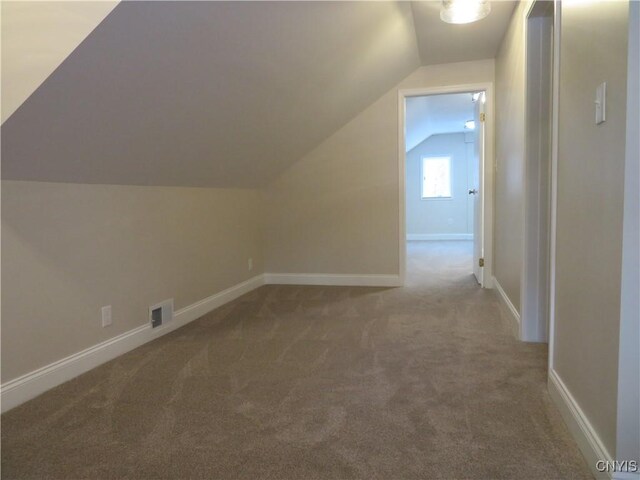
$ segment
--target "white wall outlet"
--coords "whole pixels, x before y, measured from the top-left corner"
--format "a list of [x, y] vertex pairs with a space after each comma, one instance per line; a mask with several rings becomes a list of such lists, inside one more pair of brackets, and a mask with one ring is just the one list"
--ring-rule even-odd
[[597, 125], [606, 122], [606, 81], [597, 86], [596, 90], [595, 109], [595, 121]]
[[102, 322], [102, 327], [106, 327], [111, 325], [112, 323], [112, 310], [111, 305], [107, 305], [109, 306], [104, 306], [101, 308]]
[[253, 260], [254, 259], [250, 258], [248, 260], [248, 271], [252, 271], [253, 269]]

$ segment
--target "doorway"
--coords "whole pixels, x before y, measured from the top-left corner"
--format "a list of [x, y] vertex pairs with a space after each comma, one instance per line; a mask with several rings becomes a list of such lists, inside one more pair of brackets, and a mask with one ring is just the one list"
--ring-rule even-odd
[[455, 242], [455, 247], [448, 249], [470, 260], [464, 266], [482, 287], [491, 288], [492, 209], [493, 141], [487, 141], [493, 134], [492, 103], [492, 84], [476, 84], [414, 90], [400, 90], [399, 95], [399, 119], [400, 243], [401, 276], [403, 283], [406, 276], [407, 242]]
[[554, 2], [535, 0], [526, 16], [526, 65], [525, 142], [523, 222], [523, 266], [522, 273], [520, 338], [524, 341], [537, 342], [547, 342], [549, 329], [551, 278], [552, 274], [551, 243], [552, 188], [553, 96]]

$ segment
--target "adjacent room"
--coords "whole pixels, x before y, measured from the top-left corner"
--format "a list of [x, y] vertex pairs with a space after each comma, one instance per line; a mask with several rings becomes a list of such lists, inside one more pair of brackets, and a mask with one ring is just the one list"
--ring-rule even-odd
[[41, 2], [2, 0], [1, 35], [1, 475], [3, 479], [531, 479], [640, 480], [640, 316], [638, 92], [640, 1], [500, 1], [478, 0], [290, 2], [61, 0]]
[[475, 103], [484, 101], [484, 92], [465, 92], [452, 94], [439, 94], [408, 97], [405, 101], [405, 161], [406, 221], [408, 265], [408, 275], [413, 274], [412, 270], [427, 266], [429, 254], [437, 254], [459, 264], [469, 276], [473, 274], [474, 232], [474, 216], [482, 214], [480, 198], [480, 164], [482, 157], [480, 137], [484, 130], [475, 127], [476, 121], [480, 122], [480, 107]]

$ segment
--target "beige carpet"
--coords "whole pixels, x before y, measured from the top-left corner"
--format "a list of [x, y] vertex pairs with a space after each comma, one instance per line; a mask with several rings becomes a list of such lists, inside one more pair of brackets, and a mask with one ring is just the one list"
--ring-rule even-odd
[[326, 287], [265, 286], [175, 332], [69, 382], [2, 416], [2, 478], [115, 479], [207, 478], [242, 479], [492, 479], [550, 479], [591, 478], [589, 471], [546, 391], [546, 346], [516, 342], [494, 292], [480, 290], [470, 273], [470, 242], [409, 243], [409, 286], [397, 289]]

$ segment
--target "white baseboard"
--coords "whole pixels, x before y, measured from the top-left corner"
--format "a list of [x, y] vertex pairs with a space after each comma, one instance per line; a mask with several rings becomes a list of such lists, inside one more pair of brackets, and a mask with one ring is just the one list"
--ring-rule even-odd
[[235, 299], [263, 285], [264, 281], [264, 275], [258, 275], [175, 312], [172, 320], [163, 326], [153, 329], [150, 324], [143, 325], [110, 339], [3, 384], [0, 388], [1, 411], [4, 412], [100, 365], [178, 328]]
[[179, 310], [174, 313], [174, 325], [172, 329], [177, 328], [199, 318], [217, 308], [265, 284], [264, 274], [259, 274], [247, 280]]
[[195, 320], [215, 309], [265, 284], [301, 285], [374, 286], [392, 287], [401, 285], [399, 275], [297, 274], [261, 274], [174, 312], [173, 319], [163, 326], [153, 329], [149, 323], [131, 330], [5, 383], [0, 386], [0, 411], [5, 412], [41, 394], [94, 368]]
[[503, 289], [498, 281], [494, 276], [492, 280], [493, 285], [499, 294], [500, 297], [510, 313], [512, 322], [511, 323], [513, 332], [516, 338], [520, 340], [520, 315], [515, 307]]
[[310, 285], [333, 286], [361, 286], [396, 287], [402, 285], [399, 275], [363, 274], [359, 275], [345, 274], [303, 274], [281, 273], [265, 273], [265, 284], [294, 285]]
[[609, 461], [614, 460], [603, 444], [594, 428], [562, 380], [554, 369], [549, 369], [548, 389], [551, 397], [557, 406], [574, 439], [575, 439], [593, 474], [598, 479], [637, 479], [636, 474], [599, 472], [596, 468], [596, 463], [600, 460]]
[[409, 241], [435, 241], [458, 240], [473, 240], [473, 234], [407, 234], [406, 238], [408, 242]]

